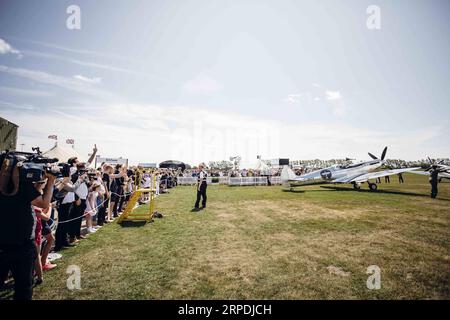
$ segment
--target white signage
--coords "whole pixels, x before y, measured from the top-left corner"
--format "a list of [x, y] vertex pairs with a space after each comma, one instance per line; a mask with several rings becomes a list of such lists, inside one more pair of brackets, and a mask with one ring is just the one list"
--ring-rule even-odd
[[112, 164], [118, 164], [127, 165], [128, 163], [128, 159], [122, 158], [115, 158], [101, 157], [97, 156], [96, 159], [96, 163], [99, 164], [103, 163]]

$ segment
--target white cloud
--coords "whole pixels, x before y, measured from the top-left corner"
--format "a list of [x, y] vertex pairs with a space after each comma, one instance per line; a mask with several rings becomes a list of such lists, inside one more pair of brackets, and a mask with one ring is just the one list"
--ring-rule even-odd
[[332, 101], [338, 100], [342, 99], [342, 95], [341, 95], [340, 91], [326, 91], [326, 99]]
[[38, 90], [20, 88], [5, 86], [0, 86], [0, 91], [2, 91], [8, 94], [18, 95], [21, 96], [42, 97], [47, 97], [52, 96], [55, 94], [53, 92]]
[[326, 91], [325, 94], [325, 98], [330, 102], [333, 112], [334, 116], [340, 117], [344, 116], [347, 110], [346, 105], [344, 102], [343, 97], [340, 92], [341, 91]]
[[[323, 99], [327, 100], [332, 110], [333, 115], [337, 117], [342, 117], [346, 112], [346, 107], [344, 102], [342, 96], [339, 91], [325, 91], [325, 96], [324, 94]], [[322, 98], [309, 92], [302, 93], [290, 94], [282, 101], [292, 104], [296, 104], [300, 105], [301, 104], [305, 106], [311, 106], [317, 103], [322, 100]]]
[[127, 57], [117, 55], [110, 53], [101, 52], [95, 51], [90, 50], [78, 49], [62, 46], [57, 44], [40, 41], [35, 41], [27, 39], [15, 37], [8, 37], [6, 38], [21, 42], [40, 46], [48, 48], [55, 49], [66, 52], [84, 55], [95, 57], [111, 59], [128, 62], [135, 63], [142, 63], [146, 62], [142, 60], [131, 59], [125, 58]]
[[379, 153], [385, 145], [389, 146], [388, 157], [397, 158], [415, 159], [426, 155], [428, 142], [441, 134], [442, 128], [424, 128], [402, 134], [374, 129], [354, 127], [338, 123], [325, 125], [313, 123], [298, 125], [280, 121], [266, 120], [229, 112], [219, 112], [201, 108], [181, 106], [137, 105], [108, 105], [101, 107], [92, 107], [89, 112], [81, 112], [77, 115], [68, 113], [66, 108], [45, 112], [19, 112], [10, 108], [3, 111], [1, 115], [20, 126], [19, 141], [25, 143], [29, 147], [39, 145], [44, 149], [52, 147], [47, 137], [50, 133], [61, 137], [75, 139], [78, 150], [82, 155], [87, 155], [92, 145], [97, 142], [100, 155], [113, 157], [120, 156], [129, 158], [131, 163], [160, 161], [170, 159], [182, 160], [192, 164], [204, 161], [227, 159], [232, 155], [241, 155], [244, 163], [254, 163], [258, 154], [266, 158], [288, 157], [292, 159], [341, 158], [348, 156], [360, 159], [368, 159], [367, 152]]
[[0, 54], [14, 54], [18, 56], [20, 59], [22, 56], [22, 55], [20, 51], [14, 48], [8, 43], [4, 40], [0, 38]]
[[103, 78], [97, 77], [95, 77], [91, 78], [80, 75], [75, 75], [74, 78], [81, 81], [89, 83], [97, 84], [101, 83], [102, 79]]
[[183, 84], [182, 89], [184, 92], [196, 94], [207, 94], [216, 93], [222, 91], [224, 87], [221, 83], [216, 80], [208, 75], [204, 74], [200, 74], [195, 77], [189, 80]]
[[39, 57], [37, 58], [51, 59], [71, 63], [87, 67], [93, 68], [122, 73], [141, 76], [156, 79], [154, 80], [165, 81], [159, 77], [145, 72], [139, 71], [129, 68], [124, 68], [100, 63], [83, 61], [84, 60], [75, 59], [59, 55], [29, 50], [23, 50], [23, 52], [26, 56]]
[[36, 82], [55, 86], [76, 92], [85, 94], [99, 98], [113, 100], [116, 96], [106, 91], [97, 88], [91, 85], [92, 83], [83, 82], [73, 78], [56, 75], [41, 71], [20, 68], [16, 68], [0, 65], [0, 72], [2, 72], [15, 76], [31, 80]]
[[289, 94], [283, 101], [293, 104], [300, 104], [302, 96], [302, 94]]
[[2, 109], [4, 107], [18, 109], [29, 110], [33, 110], [36, 108], [32, 105], [28, 104], [17, 104], [5, 101], [0, 101], [0, 109]]

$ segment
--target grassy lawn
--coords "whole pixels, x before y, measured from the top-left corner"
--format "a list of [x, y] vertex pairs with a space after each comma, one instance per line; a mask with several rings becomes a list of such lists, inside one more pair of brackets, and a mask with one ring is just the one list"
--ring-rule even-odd
[[[315, 186], [299, 188], [297, 192], [285, 192], [279, 187], [244, 187], [210, 186], [208, 190], [208, 208], [200, 213], [190, 213], [195, 197], [195, 187], [178, 187], [157, 198], [157, 208], [165, 217], [145, 225], [137, 223], [123, 227], [114, 223], [106, 226], [76, 247], [63, 251], [63, 258], [57, 261], [59, 267], [45, 274], [44, 284], [35, 289], [34, 299], [278, 299], [450, 299], [450, 183], [440, 183], [439, 200], [429, 199], [430, 187], [425, 176], [405, 175], [405, 184], [399, 185], [395, 176], [390, 184], [380, 184], [378, 193], [368, 192], [366, 184], [361, 191], [353, 191], [351, 186]], [[66, 287], [66, 267], [77, 264], [81, 269], [81, 290], [70, 291]], [[372, 264], [381, 267], [381, 290], [366, 289], [366, 268]], [[339, 268], [337, 274], [328, 270], [334, 267]]]

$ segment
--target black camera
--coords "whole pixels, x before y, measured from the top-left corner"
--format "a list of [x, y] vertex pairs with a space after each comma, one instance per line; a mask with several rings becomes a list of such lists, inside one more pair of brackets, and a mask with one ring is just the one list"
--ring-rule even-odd
[[95, 172], [88, 172], [87, 174], [90, 180], [95, 179], [97, 175]]
[[80, 176], [85, 174], [89, 172], [89, 170], [85, 168], [82, 168], [77, 170], [78, 175], [80, 175]]
[[130, 169], [128, 169], [127, 172], [127, 176], [130, 177], [134, 176], [134, 171]]
[[[19, 182], [36, 182], [42, 180], [47, 172], [58, 177], [68, 177], [70, 174], [70, 168], [68, 164], [62, 163], [58, 164], [56, 169], [51, 167], [54, 163], [58, 162], [58, 158], [48, 158], [42, 155], [39, 148], [31, 148], [36, 153], [31, 153], [12, 151], [7, 151], [0, 154], [1, 172], [4, 179], [11, 178], [15, 175], [14, 171], [18, 171]], [[2, 181], [6, 185], [9, 181]]]

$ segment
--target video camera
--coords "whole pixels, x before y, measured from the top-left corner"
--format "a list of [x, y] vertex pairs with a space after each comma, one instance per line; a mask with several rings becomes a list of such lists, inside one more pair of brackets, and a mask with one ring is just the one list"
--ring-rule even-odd
[[50, 158], [43, 156], [38, 147], [32, 149], [34, 153], [30, 153], [14, 151], [5, 151], [0, 154], [1, 174], [1, 184], [3, 188], [9, 183], [8, 179], [17, 179], [17, 175], [20, 182], [36, 182], [42, 180], [47, 172], [57, 177], [70, 177], [70, 166], [65, 163], [58, 163], [57, 168], [53, 165], [59, 161], [57, 158]]

